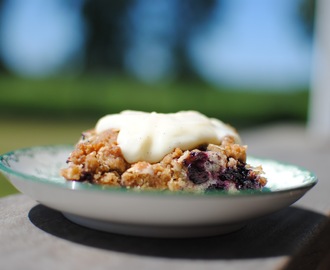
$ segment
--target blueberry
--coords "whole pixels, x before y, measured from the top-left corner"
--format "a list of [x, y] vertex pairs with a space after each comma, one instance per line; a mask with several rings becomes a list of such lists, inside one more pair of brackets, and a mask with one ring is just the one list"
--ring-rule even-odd
[[233, 182], [238, 190], [252, 189], [259, 188], [259, 185], [257, 181], [249, 176], [249, 170], [245, 168], [245, 164], [239, 164], [236, 169], [232, 168], [228, 168], [221, 174], [220, 175], [219, 180], [224, 181], [229, 181]]
[[187, 168], [187, 173], [189, 180], [190, 180], [195, 184], [200, 184], [204, 183], [209, 180], [210, 174], [210, 172], [206, 171], [205, 167], [205, 163], [208, 162], [208, 156], [205, 152], [201, 151], [202, 152], [192, 152], [188, 158], [184, 161], [184, 164]]
[[91, 183], [93, 182], [93, 177], [92, 173], [88, 172], [84, 171], [86, 172], [82, 172], [80, 179], [80, 181], [87, 181]]

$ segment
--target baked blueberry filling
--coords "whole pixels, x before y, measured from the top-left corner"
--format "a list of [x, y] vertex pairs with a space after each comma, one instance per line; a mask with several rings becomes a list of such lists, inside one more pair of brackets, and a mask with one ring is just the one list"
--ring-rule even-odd
[[195, 184], [201, 184], [209, 180], [210, 176], [210, 172], [206, 170], [205, 165], [208, 160], [208, 156], [206, 152], [192, 152], [188, 158], [184, 161], [184, 163], [187, 168], [187, 175], [190, 181], [191, 181]]
[[208, 151], [201, 151], [199, 152], [191, 152], [189, 156], [185, 159], [183, 164], [186, 168], [187, 174], [187, 178], [195, 184], [203, 184], [210, 180], [210, 184], [207, 188], [207, 190], [224, 190], [235, 189], [239, 190], [254, 189], [259, 189], [263, 186], [259, 182], [258, 176], [251, 170], [246, 167], [246, 163], [238, 161], [237, 165], [233, 167], [219, 168], [215, 172], [212, 166], [208, 165], [213, 162], [209, 158]]

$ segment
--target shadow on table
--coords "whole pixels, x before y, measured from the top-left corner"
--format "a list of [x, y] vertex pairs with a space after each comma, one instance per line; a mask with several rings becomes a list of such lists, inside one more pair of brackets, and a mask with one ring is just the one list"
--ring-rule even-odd
[[127, 236], [103, 232], [90, 229], [77, 225], [69, 221], [59, 212], [46, 207], [42, 205], [37, 205], [30, 210], [29, 215], [30, 221], [37, 227], [50, 234], [70, 241], [88, 246], [109, 250], [147, 256], [152, 256], [172, 258], [213, 259], [236, 259], [270, 257], [294, 254], [302, 245], [306, 243], [322, 222], [326, 217], [315, 212], [295, 207], [289, 207], [274, 214], [261, 218], [250, 223], [240, 230], [236, 232], [229, 234], [211, 237], [180, 239], [154, 238]]

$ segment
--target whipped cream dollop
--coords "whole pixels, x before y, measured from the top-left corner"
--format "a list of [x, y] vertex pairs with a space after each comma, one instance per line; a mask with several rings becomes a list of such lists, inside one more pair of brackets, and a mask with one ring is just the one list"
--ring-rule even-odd
[[237, 143], [240, 143], [240, 138], [238, 134], [235, 130], [218, 119], [210, 118], [196, 111], [182, 111], [175, 113], [164, 114], [164, 113], [132, 111], [127, 110], [117, 114], [110, 114], [103, 117], [98, 121], [95, 127], [97, 134], [109, 129], [114, 129], [119, 130], [117, 141], [120, 148], [125, 159], [130, 163], [141, 161], [146, 161], [152, 163], [158, 162], [167, 154], [172, 152], [175, 148], [179, 148], [183, 150], [190, 150], [207, 143], [219, 144], [224, 137], [229, 135], [234, 137]]

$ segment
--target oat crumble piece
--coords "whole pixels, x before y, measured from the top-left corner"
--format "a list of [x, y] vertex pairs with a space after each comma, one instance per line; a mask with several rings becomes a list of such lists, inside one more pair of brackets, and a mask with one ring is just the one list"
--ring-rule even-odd
[[252, 167], [246, 163], [246, 147], [235, 143], [234, 137], [226, 136], [219, 145], [212, 144], [202, 145], [196, 149], [183, 151], [179, 148], [175, 148], [172, 152], [168, 154], [160, 161], [156, 163], [150, 163], [145, 161], [141, 161], [131, 164], [126, 161], [123, 156], [120, 148], [117, 143], [118, 130], [110, 129], [97, 134], [94, 130], [85, 131], [67, 161], [68, 167], [61, 171], [61, 175], [69, 181], [73, 181], [88, 182], [93, 184], [144, 190], [156, 189], [159, 190], [204, 192], [211, 190], [226, 190], [230, 192], [247, 189], [261, 189], [266, 183], [266, 179], [262, 176], [263, 172], [261, 167]]

